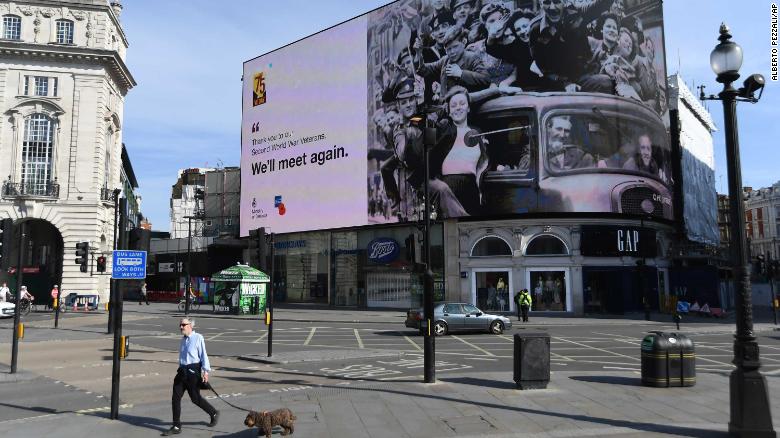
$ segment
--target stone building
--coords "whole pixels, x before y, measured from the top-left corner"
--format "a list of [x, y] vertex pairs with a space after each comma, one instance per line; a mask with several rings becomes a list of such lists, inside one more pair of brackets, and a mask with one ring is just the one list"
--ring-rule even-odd
[[[34, 0], [30, 1], [0, 1], [0, 158], [0, 174], [3, 180], [0, 201], [0, 217], [13, 219], [16, 225], [25, 222], [27, 239], [23, 264], [25, 274], [24, 282], [39, 299], [45, 299], [52, 284], [60, 284], [64, 293], [82, 292], [97, 293], [105, 300], [109, 290], [109, 276], [94, 276], [82, 273], [74, 262], [75, 243], [87, 241], [95, 257], [111, 251], [114, 238], [114, 204], [111, 191], [122, 186], [122, 122], [125, 95], [137, 84], [124, 61], [128, 43], [120, 21], [122, 5], [118, 0]], [[1, 272], [0, 281], [14, 282], [8, 272]], [[15, 244], [10, 260], [18, 260]]]

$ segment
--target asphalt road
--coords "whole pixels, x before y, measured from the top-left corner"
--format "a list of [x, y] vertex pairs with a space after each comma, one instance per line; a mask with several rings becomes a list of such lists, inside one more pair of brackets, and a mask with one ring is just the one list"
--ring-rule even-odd
[[[477, 372], [511, 371], [513, 364], [514, 334], [522, 332], [547, 332], [551, 338], [551, 371], [640, 371], [640, 342], [649, 330], [658, 330], [659, 326], [645, 326], [640, 322], [628, 321], [624, 324], [588, 327], [567, 325], [523, 326], [518, 324], [501, 335], [482, 333], [459, 333], [435, 338], [437, 373], [472, 371]], [[277, 364], [276, 367], [294, 372], [352, 379], [374, 379], [381, 380], [422, 378], [423, 337], [402, 325], [326, 323], [308, 324], [278, 322], [274, 324], [273, 349], [275, 354], [306, 351], [359, 350], [402, 353], [402, 358], [355, 358], [330, 361]], [[258, 321], [209, 319], [199, 319], [197, 330], [205, 336], [210, 355], [231, 356], [257, 354], [264, 355], [267, 350], [267, 333], [265, 325]], [[680, 330], [694, 340], [696, 347], [698, 372], [726, 373], [732, 370], [732, 327], [725, 325], [719, 333]], [[139, 332], [146, 330], [159, 333], [131, 337], [131, 343], [176, 352], [180, 336], [174, 326], [175, 319], [168, 317], [127, 323], [124, 329]], [[766, 332], [759, 334], [764, 374], [780, 376], [780, 332]], [[664, 326], [663, 331], [674, 331], [674, 326]]]

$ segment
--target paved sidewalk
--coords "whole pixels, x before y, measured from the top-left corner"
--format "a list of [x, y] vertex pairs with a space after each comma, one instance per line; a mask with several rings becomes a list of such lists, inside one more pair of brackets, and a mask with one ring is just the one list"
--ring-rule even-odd
[[[297, 416], [294, 436], [310, 438], [391, 437], [573, 437], [633, 437], [656, 436], [725, 437], [729, 415], [728, 377], [720, 374], [699, 374], [696, 386], [689, 388], [647, 388], [639, 386], [639, 375], [635, 373], [584, 373], [560, 372], [554, 374], [547, 390], [515, 391], [510, 373], [485, 373], [442, 377], [438, 383], [429, 385], [413, 382], [370, 382], [356, 381], [294, 386], [287, 390], [264, 390], [262, 384], [248, 385], [244, 393], [235, 394], [228, 399], [238, 406], [261, 410], [289, 407]], [[93, 409], [78, 413], [48, 412], [44, 414], [31, 412], [32, 418], [0, 422], [0, 436], [9, 437], [49, 436], [56, 430], [57, 437], [142, 437], [157, 436], [170, 425], [170, 405], [166, 402], [140, 406], [123, 406], [119, 421], [110, 421], [106, 409]], [[244, 413], [227, 406], [219, 400], [211, 400], [222, 412], [220, 423], [214, 430], [206, 427], [207, 417], [185, 399], [183, 409], [184, 437], [255, 437], [257, 432], [243, 427]], [[780, 379], [769, 376], [770, 394], [780, 392]], [[780, 406], [775, 395], [772, 406], [774, 419], [780, 419]], [[213, 382], [219, 388], [219, 378]]]

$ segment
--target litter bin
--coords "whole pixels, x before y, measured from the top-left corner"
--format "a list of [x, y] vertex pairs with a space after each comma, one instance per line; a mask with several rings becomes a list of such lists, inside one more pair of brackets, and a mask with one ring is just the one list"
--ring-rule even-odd
[[667, 333], [655, 331], [644, 337], [641, 346], [641, 378], [643, 385], [655, 387], [683, 387], [694, 386], [696, 382], [695, 357], [695, 348], [692, 340], [686, 336], [678, 333]]
[[550, 337], [548, 333], [516, 333], [514, 336], [514, 380], [518, 389], [545, 389], [550, 379]]

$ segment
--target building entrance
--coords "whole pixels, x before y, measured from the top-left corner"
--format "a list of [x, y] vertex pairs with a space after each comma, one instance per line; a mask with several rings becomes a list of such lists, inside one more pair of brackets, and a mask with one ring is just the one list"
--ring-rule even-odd
[[[56, 227], [44, 220], [34, 219], [25, 221], [25, 248], [22, 266], [23, 270], [23, 283], [31, 294], [35, 296], [35, 304], [51, 304], [50, 292], [54, 284], [60, 285], [62, 277], [63, 251], [63, 239]], [[17, 221], [13, 237], [8, 265], [9, 269], [5, 272], [0, 272], [0, 284], [6, 282], [13, 292], [17, 290], [16, 279], [16, 273], [19, 257], [19, 226], [21, 222]]]
[[473, 276], [474, 280], [473, 289], [474, 302], [477, 307], [486, 312], [508, 312], [514, 310], [514, 304], [512, 303], [510, 290], [512, 290], [510, 270], [491, 270], [489, 271], [475, 271]]

